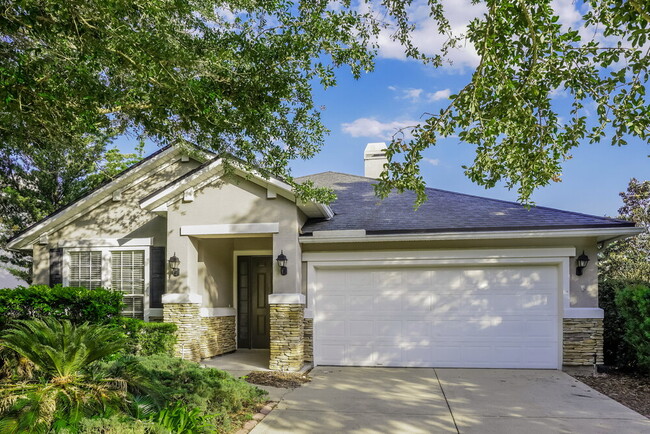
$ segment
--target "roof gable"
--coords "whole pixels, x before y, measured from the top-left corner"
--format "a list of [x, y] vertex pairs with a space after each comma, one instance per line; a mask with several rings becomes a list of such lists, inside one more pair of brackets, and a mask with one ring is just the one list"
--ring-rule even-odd
[[[140, 201], [140, 207], [155, 212], [165, 212], [169, 203], [176, 200], [182, 192], [200, 188], [204, 185], [222, 177], [225, 173], [223, 157], [217, 156], [147, 196]], [[238, 162], [230, 162], [232, 169], [232, 174], [239, 176], [265, 188], [272, 194], [276, 194], [295, 202], [300, 209], [309, 217], [328, 219], [333, 215], [331, 209], [326, 205], [313, 202], [304, 202], [297, 199], [290, 185], [275, 177], [265, 177], [258, 172], [245, 170]]]
[[135, 185], [148, 178], [153, 170], [160, 169], [182, 157], [183, 151], [177, 148], [168, 146], [162, 148], [124, 170], [113, 179], [101, 185], [92, 191], [56, 211], [13, 237], [6, 246], [10, 249], [22, 249], [29, 248], [42, 235], [55, 231], [78, 218], [91, 210], [115, 197], [119, 197], [120, 192]]

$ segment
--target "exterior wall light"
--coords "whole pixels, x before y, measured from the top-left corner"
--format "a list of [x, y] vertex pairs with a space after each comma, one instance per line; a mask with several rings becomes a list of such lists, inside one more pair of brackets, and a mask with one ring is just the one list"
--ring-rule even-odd
[[287, 257], [283, 254], [283, 250], [281, 252], [276, 259], [277, 262], [280, 269], [280, 274], [283, 275], [287, 275], [287, 266], [286, 266], [288, 261]]
[[175, 277], [179, 276], [180, 272], [180, 267], [179, 269], [180, 263], [180, 259], [176, 256], [175, 251], [173, 256], [169, 258], [168, 263], [174, 277]]
[[587, 265], [589, 261], [589, 258], [583, 251], [581, 255], [577, 257], [576, 262], [576, 274], [577, 276], [581, 276], [583, 274], [582, 271]]

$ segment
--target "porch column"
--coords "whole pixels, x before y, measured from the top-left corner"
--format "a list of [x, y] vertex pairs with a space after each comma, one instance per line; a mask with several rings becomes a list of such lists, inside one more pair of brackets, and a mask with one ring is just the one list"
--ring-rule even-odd
[[176, 324], [178, 328], [176, 333], [177, 341], [174, 350], [175, 356], [186, 360], [197, 361], [201, 361], [201, 332], [202, 320], [200, 313], [202, 298], [199, 294], [176, 293], [174, 294], [163, 294], [162, 300], [163, 306], [163, 321]]
[[269, 369], [283, 371], [298, 371], [303, 367], [304, 361], [304, 316], [305, 298], [303, 294], [289, 293], [269, 294], [270, 314], [270, 356]]

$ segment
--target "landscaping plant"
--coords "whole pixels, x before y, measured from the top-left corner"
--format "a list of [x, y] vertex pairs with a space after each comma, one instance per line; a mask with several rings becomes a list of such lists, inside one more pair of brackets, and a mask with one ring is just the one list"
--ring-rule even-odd
[[[148, 395], [162, 408], [179, 403], [191, 410], [198, 409], [202, 415], [211, 415], [207, 421], [219, 427], [219, 430], [227, 430], [233, 423], [234, 416], [243, 412], [247, 409], [262, 402], [267, 393], [223, 371], [203, 367], [196, 363], [159, 354], [153, 356], [124, 358], [101, 364], [102, 376], [125, 378], [133, 395]], [[140, 384], [149, 384], [148, 393], [140, 389]], [[137, 381], [129, 381], [134, 376]]]
[[636, 357], [636, 362], [639, 368], [650, 374], [650, 287], [645, 285], [635, 285], [626, 288], [616, 294], [616, 304], [621, 316], [624, 321], [624, 337], [626, 341], [632, 348]]
[[174, 354], [174, 346], [176, 342], [176, 334], [177, 326], [173, 323], [168, 323], [146, 322], [138, 319], [123, 317], [118, 317], [112, 322], [127, 336], [126, 345], [126, 351], [130, 354], [141, 356], [147, 356], [157, 354], [165, 354], [171, 356]]
[[47, 285], [35, 285], [27, 287], [0, 289], [0, 330], [8, 325], [12, 321], [18, 319], [44, 318], [49, 317], [66, 319], [75, 324], [80, 324], [85, 322], [94, 323], [106, 323], [120, 316], [122, 305], [123, 296], [121, 292], [98, 288], [92, 290], [83, 288], [55, 285], [51, 287]]
[[120, 350], [124, 345], [124, 337], [119, 331], [105, 325], [89, 324], [74, 325], [68, 320], [47, 319], [17, 320], [11, 328], [4, 332], [0, 341], [2, 345], [30, 361], [38, 371], [33, 380], [0, 383], [0, 432], [48, 432], [53, 426], [74, 423], [83, 417], [104, 412], [110, 408], [123, 408], [126, 403], [126, 385], [124, 379], [90, 376], [83, 371], [86, 367], [96, 361]]

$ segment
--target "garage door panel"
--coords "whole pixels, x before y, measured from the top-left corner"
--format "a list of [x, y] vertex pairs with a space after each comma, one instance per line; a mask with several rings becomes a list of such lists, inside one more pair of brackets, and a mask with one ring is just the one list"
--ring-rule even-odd
[[376, 335], [375, 330], [374, 321], [370, 320], [352, 320], [348, 322], [348, 335], [352, 337], [372, 337]]
[[[498, 367], [505, 368], [557, 368], [559, 357], [559, 312], [557, 282], [557, 268], [552, 266], [418, 268], [396, 267], [384, 270], [321, 270], [317, 272], [314, 298], [315, 318], [315, 357], [318, 364], [374, 366]], [[340, 286], [331, 286], [332, 281]]]

